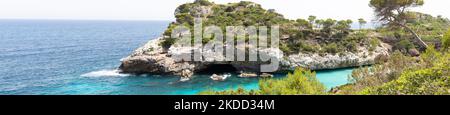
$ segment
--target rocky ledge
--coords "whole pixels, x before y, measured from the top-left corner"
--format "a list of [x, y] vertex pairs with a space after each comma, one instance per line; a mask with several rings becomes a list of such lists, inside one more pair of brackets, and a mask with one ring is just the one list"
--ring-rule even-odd
[[[162, 40], [162, 38], [158, 38], [150, 41], [141, 47], [137, 49], [129, 56], [121, 60], [122, 63], [120, 67], [121, 72], [126, 73], [130, 73], [143, 74], [147, 73], [156, 74], [167, 74], [180, 76], [182, 81], [189, 80], [194, 73], [205, 69], [212, 65], [231, 65], [238, 71], [258, 71], [261, 63], [255, 62], [240, 62], [236, 61], [230, 62], [222, 62], [204, 61], [200, 62], [190, 61], [176, 61], [174, 54], [190, 53], [190, 50], [182, 50], [186, 48], [171, 48], [167, 51], [162, 48], [159, 44]], [[281, 62], [278, 71], [288, 71], [293, 70], [297, 67], [302, 67], [314, 70], [335, 69], [342, 68], [355, 67], [374, 64], [376, 59], [381, 56], [389, 56], [389, 45], [382, 43], [373, 51], [369, 51], [363, 47], [358, 48], [358, 53], [347, 52], [338, 54], [321, 54], [311, 53], [307, 54], [301, 53], [290, 55], [285, 55], [277, 53], [266, 53], [271, 57], [277, 58]], [[218, 56], [211, 53], [206, 55], [214, 56]], [[271, 50], [266, 52], [272, 52]], [[208, 58], [207, 56], [202, 58]]]

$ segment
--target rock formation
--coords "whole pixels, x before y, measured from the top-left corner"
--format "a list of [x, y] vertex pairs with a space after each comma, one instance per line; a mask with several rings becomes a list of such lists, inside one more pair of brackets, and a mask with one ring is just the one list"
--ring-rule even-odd
[[[332, 69], [354, 67], [374, 64], [377, 58], [389, 55], [389, 45], [382, 43], [375, 47], [372, 46], [369, 52], [367, 38], [372, 38], [376, 39], [376, 36], [368, 36], [358, 37], [352, 36], [355, 38], [344, 40], [352, 33], [348, 21], [343, 21], [337, 22], [342, 25], [336, 25], [335, 20], [330, 19], [326, 20], [335, 23], [334, 26], [346, 28], [323, 28], [330, 31], [321, 31], [313, 29], [307, 30], [313, 25], [307, 25], [310, 23], [301, 20], [293, 21], [286, 19], [281, 15], [272, 10], [266, 10], [256, 3], [250, 2], [244, 2], [222, 5], [202, 1], [205, 3], [197, 2], [184, 4], [177, 8], [175, 12], [176, 22], [171, 23], [163, 35], [165, 39], [161, 37], [150, 41], [141, 47], [137, 49], [129, 56], [121, 60], [122, 62], [120, 69], [122, 73], [137, 73], [168, 74], [180, 76], [182, 81], [189, 80], [194, 73], [207, 69], [210, 65], [230, 65], [238, 71], [247, 72], [258, 73], [262, 64], [267, 62], [255, 61], [212, 61], [212, 60], [225, 58], [224, 56], [208, 50], [203, 51], [202, 61], [180, 61], [177, 58], [183, 55], [192, 54], [193, 50], [197, 50], [198, 48], [173, 46], [174, 38], [169, 38], [173, 29], [178, 25], [188, 25], [188, 27], [194, 27], [193, 22], [194, 18], [202, 18], [206, 26], [215, 24], [223, 27], [238, 24], [246, 26], [254, 25], [267, 26], [276, 24], [280, 24], [280, 33], [281, 39], [279, 44], [284, 46], [289, 45], [294, 48], [310, 45], [309, 50], [323, 51], [325, 46], [335, 42], [335, 47], [340, 45], [345, 48], [349, 47], [347, 43], [351, 43], [352, 51], [347, 50], [343, 50], [336, 54], [323, 52], [320, 53], [310, 52], [291, 53], [287, 54], [282, 53], [281, 48], [264, 49], [260, 49], [259, 53], [271, 58], [279, 61], [279, 66], [277, 71], [286, 71], [293, 70], [297, 67], [302, 67], [314, 70]], [[340, 43], [344, 41], [352, 41], [345, 43]]]
[[[181, 76], [183, 80], [189, 80], [194, 73], [206, 68], [210, 65], [219, 64], [228, 64], [232, 65], [239, 71], [255, 71], [257, 72], [261, 63], [255, 62], [240, 62], [236, 61], [228, 62], [224, 61], [218, 62], [200, 61], [202, 62], [188, 61], [176, 61], [173, 56], [175, 53], [181, 54], [191, 52], [188, 50], [180, 50], [180, 48], [172, 48], [165, 52], [162, 47], [157, 44], [163, 39], [159, 38], [149, 41], [149, 42], [136, 50], [129, 56], [121, 60], [120, 70], [125, 73], [143, 73], [164, 74], [168, 74]], [[359, 49], [358, 53], [353, 53], [347, 52], [343, 54], [326, 54], [322, 56], [316, 53], [306, 54], [301, 53], [283, 56], [278, 56], [275, 54], [267, 53], [275, 57], [277, 57], [280, 62], [280, 66], [278, 71], [288, 71], [293, 70], [297, 67], [301, 67], [308, 68], [312, 70], [337, 69], [340, 68], [355, 67], [374, 64], [375, 60], [378, 56], [389, 55], [389, 49], [385, 47], [388, 44], [382, 44], [370, 53], [367, 49], [361, 48]], [[213, 55], [206, 52], [205, 56]]]

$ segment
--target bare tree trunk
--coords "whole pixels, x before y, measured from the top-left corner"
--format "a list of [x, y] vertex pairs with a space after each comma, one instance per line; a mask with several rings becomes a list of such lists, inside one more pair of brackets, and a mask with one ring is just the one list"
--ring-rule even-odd
[[413, 34], [416, 40], [419, 41], [420, 44], [419, 45], [424, 48], [427, 49], [428, 47], [428, 46], [420, 37], [417, 33], [410, 28], [405, 25], [399, 23], [397, 24], [404, 28], [408, 31]]

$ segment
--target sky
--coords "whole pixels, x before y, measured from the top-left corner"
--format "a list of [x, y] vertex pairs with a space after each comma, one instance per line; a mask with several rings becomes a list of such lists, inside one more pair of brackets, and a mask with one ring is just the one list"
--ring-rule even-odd
[[[0, 19], [63, 19], [86, 20], [174, 20], [174, 11], [177, 6], [195, 0], [0, 0]], [[320, 18], [349, 19], [355, 20], [361, 18], [368, 20], [373, 20], [373, 10], [368, 6], [369, 0], [249, 0], [260, 4], [267, 9], [274, 9], [289, 19], [306, 18], [310, 15], [314, 15]], [[431, 14], [435, 16], [440, 15], [450, 18], [450, 14], [448, 6], [450, 4], [450, 0], [425, 0], [425, 5], [419, 8], [414, 8], [413, 10], [419, 11]], [[218, 3], [237, 2], [241, 0], [209, 0]]]

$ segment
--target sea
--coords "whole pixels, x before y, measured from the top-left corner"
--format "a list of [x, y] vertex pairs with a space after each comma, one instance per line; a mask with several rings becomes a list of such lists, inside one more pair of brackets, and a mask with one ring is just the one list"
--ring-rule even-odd
[[[120, 65], [120, 60], [130, 54], [137, 48], [150, 40], [160, 36], [171, 21], [119, 21], [97, 20], [0, 20], [0, 95], [194, 95], [206, 90], [220, 90], [235, 89], [239, 87], [247, 89], [258, 89], [258, 78], [238, 78], [236, 74], [232, 72], [232, 77], [224, 81], [214, 81], [209, 78], [210, 74], [202, 74], [194, 75], [194, 79], [186, 82], [179, 82], [179, 76], [145, 74], [143, 75], [120, 74], [117, 69]], [[346, 84], [353, 68], [321, 71], [317, 71], [317, 78], [329, 89], [341, 85]], [[275, 78], [282, 78], [286, 74], [275, 74]]]

